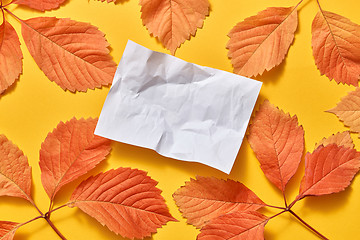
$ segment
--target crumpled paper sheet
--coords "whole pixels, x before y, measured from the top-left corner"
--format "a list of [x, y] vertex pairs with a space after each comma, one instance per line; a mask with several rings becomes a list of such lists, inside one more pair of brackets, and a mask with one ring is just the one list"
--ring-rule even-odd
[[180, 160], [203, 163], [226, 173], [230, 173], [241, 144], [262, 83], [251, 79], [223, 71], [190, 63], [170, 55], [150, 50], [129, 40], [115, 75], [112, 86], [105, 101], [95, 132], [96, 135], [129, 144], [152, 149], [164, 156]]

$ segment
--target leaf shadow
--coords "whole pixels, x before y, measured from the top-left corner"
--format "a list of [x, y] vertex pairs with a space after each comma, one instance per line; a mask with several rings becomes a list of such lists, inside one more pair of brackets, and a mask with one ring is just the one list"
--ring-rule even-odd
[[265, 70], [263, 74], [256, 77], [253, 78], [264, 83], [265, 84], [269, 84], [269, 83], [273, 84], [277, 83], [284, 73], [286, 62], [286, 56], [284, 60], [277, 66], [270, 70], [269, 71]]
[[[136, 168], [136, 166], [143, 165], [149, 166], [148, 168], [164, 169], [173, 168], [185, 173], [190, 176], [197, 176], [195, 175], [207, 176], [207, 175], [216, 177], [221, 178], [238, 178], [238, 176], [246, 176], [246, 167], [243, 166], [247, 148], [242, 144], [235, 160], [235, 162], [230, 174], [229, 175], [218, 170], [200, 163], [183, 161], [165, 157], [159, 154], [155, 150], [135, 146], [123, 143], [118, 142], [114, 142], [113, 149], [114, 154], [112, 158], [117, 160], [124, 161], [124, 165], [129, 165]], [[240, 164], [242, 165], [240, 168]]]
[[[15, 90], [17, 86], [20, 81], [20, 79], [16, 79], [18, 80], [14, 80], [16, 81], [10, 86], [1, 94], [0, 95], [0, 102], [1, 100], [4, 96], [13, 94], [13, 93]], [[23, 75], [22, 73], [20, 76]]]
[[23, 233], [16, 233], [13, 239], [16, 240], [27, 240], [28, 239], [28, 235]]
[[[71, 218], [76, 220], [79, 223], [76, 225], [80, 225], [84, 226], [84, 231], [88, 226], [92, 228], [92, 229], [96, 229], [97, 232], [101, 233], [102, 239], [113, 239], [124, 240], [128, 240], [128, 238], [123, 237], [111, 231], [108, 227], [104, 226], [97, 221], [97, 220], [80, 210], [80, 209], [76, 208], [71, 215]], [[70, 216], [66, 216], [61, 219], [56, 220], [58, 221], [66, 221], [69, 217]], [[149, 237], [146, 237], [142, 239], [144, 240], [152, 240], [153, 236]]]

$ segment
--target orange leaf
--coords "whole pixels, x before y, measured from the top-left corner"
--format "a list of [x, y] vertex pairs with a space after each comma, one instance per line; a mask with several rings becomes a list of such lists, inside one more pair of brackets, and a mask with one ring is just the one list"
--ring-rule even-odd
[[27, 158], [19, 148], [10, 141], [3, 135], [0, 135], [0, 196], [10, 196], [23, 198], [31, 202], [32, 202], [31, 193], [31, 167], [29, 166]]
[[34, 9], [42, 11], [49, 10], [57, 9], [62, 3], [66, 1], [67, 0], [13, 0], [13, 3], [18, 4], [24, 5]]
[[109, 54], [108, 43], [104, 37], [104, 34], [95, 27], [89, 24], [75, 21], [68, 19], [59, 19], [52, 17], [40, 17], [21, 21], [22, 27], [22, 35], [31, 55], [32, 55], [37, 64], [51, 81], [54, 81], [65, 90], [76, 91], [85, 91], [89, 88], [93, 89], [100, 86], [110, 84], [116, 69], [116, 65]]
[[296, 116], [291, 117], [272, 105], [266, 100], [260, 107], [254, 118], [252, 123], [249, 128], [248, 140], [257, 158], [261, 164], [261, 168], [268, 179], [282, 191], [284, 192], [287, 183], [295, 173], [300, 163], [304, 148], [304, 131], [302, 126], [298, 126], [298, 121]]
[[0, 240], [12, 240], [15, 234], [15, 232], [19, 226], [19, 223], [4, 221], [0, 221]]
[[187, 219], [187, 223], [195, 226], [200, 229], [203, 226], [209, 221], [221, 215], [236, 211], [257, 210], [265, 205], [263, 201], [259, 198], [253, 192], [240, 182], [236, 182], [232, 180], [220, 180], [213, 177], [205, 177], [197, 176], [196, 180], [192, 179], [176, 191], [173, 195], [175, 201], [183, 215]]
[[6, 89], [12, 85], [19, 76], [22, 71], [22, 60], [23, 56], [20, 47], [20, 42], [16, 32], [14, 28], [5, 20], [0, 27], [0, 94], [2, 94]]
[[344, 122], [345, 125], [350, 127], [350, 130], [355, 132], [360, 133], [360, 88], [356, 88], [356, 90], [352, 92], [351, 92], [346, 96], [342, 98], [335, 108], [328, 110], [328, 112], [332, 113], [338, 116], [340, 120]]
[[316, 143], [315, 149], [319, 147], [321, 145], [326, 146], [331, 144], [335, 144], [339, 146], [343, 146], [349, 148], [354, 148], [354, 144], [350, 135], [350, 132], [348, 131], [343, 131], [345, 132], [334, 134], [327, 138], [323, 138], [317, 145]]
[[269, 219], [265, 216], [257, 212], [250, 211], [252, 212], [236, 212], [224, 215], [217, 218], [211, 221], [211, 222], [201, 229], [201, 232], [198, 236], [197, 240], [244, 240], [260, 240], [264, 239], [264, 228]]
[[350, 185], [350, 183], [359, 170], [360, 166], [360, 153], [353, 149], [343, 147], [332, 144], [325, 147], [321, 146], [316, 149], [313, 153], [307, 153], [305, 157], [305, 174], [301, 182], [299, 195], [297, 199], [303, 198], [307, 196], [316, 196], [340, 192]]
[[260, 12], [255, 16], [250, 17], [239, 23], [232, 29], [228, 35], [230, 39], [227, 45], [229, 51], [228, 56], [231, 60], [235, 73], [248, 77], [260, 75], [266, 70], [268, 71], [278, 65], [283, 61], [294, 38], [294, 34], [297, 28], [298, 20], [296, 7], [285, 8], [283, 7], [272, 7]]
[[344, 17], [331, 12], [321, 11], [315, 17], [312, 24], [312, 43], [313, 53], [316, 64], [322, 75], [325, 74], [330, 80], [333, 79], [338, 83], [340, 83], [357, 86], [360, 75], [360, 26], [352, 22], [348, 19]]
[[170, 50], [172, 54], [175, 54], [176, 49], [183, 43], [192, 36], [195, 36], [196, 30], [202, 26], [205, 18], [209, 12], [209, 4], [208, 0], [140, 0], [141, 10], [142, 14], [141, 16], [143, 23], [149, 31], [152, 34], [160, 40], [166, 48]]
[[135, 169], [125, 168], [121, 168], [108, 171], [89, 178], [83, 182], [77, 187], [72, 196], [69, 205], [71, 207], [77, 207], [97, 220], [103, 225], [105, 225], [112, 231], [123, 236], [131, 239], [136, 238], [143, 238], [157, 231], [158, 228], [170, 221], [177, 221], [170, 214], [165, 203], [165, 201], [161, 195], [161, 190], [156, 188], [157, 182], [146, 175], [146, 172]]
[[78, 120], [74, 118], [65, 123], [60, 122], [53, 132], [49, 133], [44, 142], [42, 143], [40, 153], [40, 160], [39, 164], [41, 169], [41, 178], [44, 188], [51, 200], [53, 200], [57, 192], [65, 185], [73, 181], [79, 177], [85, 174], [92, 169], [108, 155], [111, 149], [109, 140], [95, 135], [93, 133], [98, 119], [92, 119], [90, 118], [86, 120], [82, 119]]

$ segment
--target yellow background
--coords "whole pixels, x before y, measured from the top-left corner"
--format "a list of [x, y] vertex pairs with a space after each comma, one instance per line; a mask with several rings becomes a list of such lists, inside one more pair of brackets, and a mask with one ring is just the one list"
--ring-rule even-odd
[[[74, 117], [98, 117], [109, 88], [90, 90], [86, 93], [72, 93], [65, 91], [49, 80], [37, 66], [28, 51], [21, 37], [20, 23], [8, 14], [8, 19], [18, 32], [24, 57], [23, 73], [17, 83], [0, 97], [0, 133], [4, 134], [24, 151], [33, 170], [33, 198], [42, 211], [47, 211], [49, 200], [40, 182], [39, 151], [42, 142], [50, 131], [61, 121], [66, 121]], [[294, 41], [285, 60], [281, 65], [257, 78], [264, 83], [256, 107], [265, 99], [292, 115], [296, 114], [305, 131], [305, 141], [306, 151], [312, 151], [315, 143], [321, 139], [339, 131], [347, 130], [335, 115], [323, 112], [335, 106], [339, 99], [356, 88], [337, 84], [320, 75], [315, 65], [311, 49], [311, 24], [318, 8], [315, 0], [306, 0], [299, 6], [299, 24]], [[111, 154], [100, 166], [81, 179], [63, 189], [56, 199], [56, 205], [63, 205], [68, 199], [73, 189], [86, 177], [112, 168], [123, 167], [137, 168], [147, 171], [152, 178], [158, 181], [171, 213], [180, 222], [170, 222], [149, 239], [160, 240], [194, 240], [200, 231], [185, 223], [172, 198], [173, 192], [191, 178], [198, 175], [232, 179], [243, 182], [268, 204], [283, 206], [282, 195], [264, 176], [251, 148], [245, 138], [231, 173], [227, 175], [209, 167], [194, 163], [187, 163], [165, 158], [150, 150], [114, 142]], [[140, 18], [140, 7], [137, 0], [119, 0], [117, 4], [109, 3], [92, 0], [69, 0], [58, 10], [43, 13], [14, 5], [9, 7], [16, 15], [23, 19], [42, 16], [68, 17], [78, 21], [89, 22], [105, 33], [112, 49], [111, 53], [116, 63], [120, 61], [126, 42], [130, 39], [153, 50], [169, 53], [156, 39], [149, 35]], [[234, 25], [245, 18], [254, 15], [268, 7], [279, 6], [287, 7], [297, 5], [297, 0], [256, 0], [252, 1], [240, 0], [209, 0], [211, 5], [210, 15], [206, 18], [203, 28], [198, 30], [196, 36], [187, 41], [176, 51], [176, 56], [187, 61], [232, 72], [232, 67], [225, 46], [228, 40], [227, 34]], [[360, 180], [358, 175], [352, 184], [346, 191], [328, 196], [308, 198], [295, 205], [294, 210], [309, 223], [330, 239], [357, 239], [360, 234], [359, 222], [360, 208]], [[77, 209], [64, 208], [52, 214], [52, 221], [68, 239], [123, 239]], [[265, 239], [318, 239], [315, 235], [288, 214], [284, 214], [268, 222], [265, 231]], [[38, 215], [36, 210], [24, 200], [2, 196], [0, 200], [0, 220], [24, 222]], [[360, 23], [359, 0], [328, 0], [322, 2], [323, 9], [345, 16], [356, 23]], [[15, 239], [59, 239], [44, 220], [38, 220], [18, 230]], [[288, 185], [287, 194], [289, 203], [296, 196], [305, 165], [303, 160], [298, 172]], [[356, 134], [352, 134], [356, 147], [360, 149], [360, 143]], [[277, 212], [270, 209], [262, 211], [269, 216]]]

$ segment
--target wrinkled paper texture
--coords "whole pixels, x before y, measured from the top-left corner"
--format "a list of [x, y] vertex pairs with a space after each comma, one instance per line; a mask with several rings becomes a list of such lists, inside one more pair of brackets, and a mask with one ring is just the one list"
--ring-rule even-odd
[[129, 40], [115, 75], [112, 86], [105, 101], [95, 132], [96, 135], [129, 144], [152, 149], [164, 156], [184, 161], [197, 162], [213, 167], [226, 173], [230, 173], [241, 144], [262, 83], [251, 79], [223, 71], [186, 62], [173, 56], [153, 51], [148, 49]]

